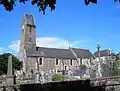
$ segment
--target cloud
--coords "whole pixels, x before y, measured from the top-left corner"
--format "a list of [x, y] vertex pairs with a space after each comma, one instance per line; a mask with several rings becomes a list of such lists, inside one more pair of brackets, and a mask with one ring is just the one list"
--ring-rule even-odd
[[12, 51], [7, 48], [0, 47], [0, 54], [9, 53], [14, 53]]
[[8, 47], [9, 48], [16, 52], [20, 51], [19, 50], [20, 45], [20, 41], [18, 39], [17, 41], [13, 41]]
[[1, 47], [0, 50], [0, 54], [3, 53], [3, 52], [5, 49]]
[[39, 37], [41, 38], [37, 38], [37, 42], [36, 40], [37, 46], [44, 47], [57, 48], [68, 48], [70, 44], [70, 42], [66, 40], [54, 37]]
[[[63, 39], [55, 37], [38, 37], [36, 40], [36, 42], [37, 46], [42, 47], [57, 48], [68, 48], [69, 46], [74, 47], [84, 47], [84, 45], [88, 44], [89, 41], [87, 40], [82, 40], [74, 41], [70, 41]], [[18, 40], [16, 41], [14, 41], [7, 47], [13, 50], [14, 51], [18, 52], [19, 50], [20, 45], [20, 41]]]
[[4, 50], [4, 48], [0, 48], [0, 52]]

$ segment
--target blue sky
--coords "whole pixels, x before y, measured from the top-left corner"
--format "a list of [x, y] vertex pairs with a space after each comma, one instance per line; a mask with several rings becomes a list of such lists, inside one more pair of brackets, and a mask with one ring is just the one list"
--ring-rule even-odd
[[98, 43], [102, 45], [101, 49], [111, 48], [114, 52], [119, 52], [120, 50], [120, 46], [119, 48], [120, 42], [119, 43], [120, 37], [120, 3], [116, 3], [112, 2], [115, 0], [98, 0], [98, 4], [91, 4], [87, 7], [84, 3], [84, 0], [57, 0], [56, 10], [52, 12], [48, 9], [47, 8], [46, 15], [44, 15], [37, 10], [39, 9], [35, 6], [30, 5], [30, 3], [25, 4], [17, 4], [17, 5], [12, 12], [8, 12], [2, 7], [0, 7], [0, 28], [1, 32], [0, 37], [0, 53], [7, 52], [11, 52], [15, 54], [17, 53], [19, 46], [19, 42], [21, 35], [21, 28], [22, 18], [25, 13], [28, 13], [33, 15], [35, 19], [36, 26], [37, 42], [38, 40], [37, 45], [41, 46], [52, 47], [59, 47], [61, 48], [68, 47], [68, 45], [73, 46], [71, 47], [85, 48], [89, 49], [94, 52], [95, 50], [96, 52], [96, 46]]

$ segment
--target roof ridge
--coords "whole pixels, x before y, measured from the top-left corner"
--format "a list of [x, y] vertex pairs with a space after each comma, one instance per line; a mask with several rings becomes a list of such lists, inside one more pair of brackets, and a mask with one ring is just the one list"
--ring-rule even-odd
[[83, 48], [74, 48], [70, 47], [73, 49], [77, 49], [86, 50], [90, 50], [86, 48], [87, 49]]
[[50, 49], [64, 49], [62, 50], [67, 49], [68, 51], [68, 48], [59, 48], [47, 47], [40, 47], [36, 46], [39, 48], [43, 48]]
[[[58, 49], [63, 50], [69, 50], [69, 47], [67, 48], [57, 48], [45, 47], [40, 47], [38, 46], [35, 48], [39, 47], [37, 48], [41, 48], [52, 49], [57, 49], [60, 50]], [[80, 50], [89, 50], [90, 52], [90, 50], [86, 48], [87, 49], [83, 48], [78, 48], [70, 47], [70, 48]]]
[[[104, 50], [100, 50], [100, 52], [105, 51], [111, 51], [108, 49], [102, 49]], [[95, 52], [94, 53], [98, 52], [98, 50]]]

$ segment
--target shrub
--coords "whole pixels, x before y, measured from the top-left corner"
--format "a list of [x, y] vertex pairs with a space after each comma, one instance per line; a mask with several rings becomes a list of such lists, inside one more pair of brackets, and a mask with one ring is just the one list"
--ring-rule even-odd
[[83, 69], [86, 69], [87, 67], [87, 66], [83, 64], [79, 66], [81, 67], [79, 68]]
[[56, 74], [52, 76], [52, 81], [63, 81], [67, 80], [67, 76], [59, 74]]

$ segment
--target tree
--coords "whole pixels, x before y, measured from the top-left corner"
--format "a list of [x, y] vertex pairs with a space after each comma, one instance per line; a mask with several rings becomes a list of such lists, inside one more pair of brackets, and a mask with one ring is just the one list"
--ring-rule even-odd
[[[55, 9], [56, 0], [4, 0], [0, 0], [0, 5], [4, 6], [7, 11], [12, 11], [14, 7], [15, 6], [16, 6], [17, 1], [20, 3], [21, 3], [25, 4], [26, 2], [31, 1], [32, 6], [33, 5], [37, 5], [39, 9], [39, 11], [40, 11], [44, 12], [42, 13], [45, 14], [45, 9], [49, 6], [52, 12], [52, 10], [56, 10]], [[84, 0], [85, 4], [88, 5], [89, 3], [93, 3], [97, 4], [97, 0]], [[120, 0], [114, 0], [116, 3], [117, 1], [120, 2]]]
[[12, 11], [14, 7], [15, 6], [16, 6], [17, 1], [20, 3], [21, 3], [25, 4], [26, 2], [31, 1], [32, 6], [33, 5], [37, 5], [39, 9], [39, 11], [42, 11], [45, 15], [45, 11], [46, 7], [48, 7], [49, 6], [51, 10], [51, 11], [55, 9], [56, 0], [4, 0], [0, 0], [0, 5], [4, 6], [7, 11]]
[[13, 69], [20, 70], [22, 66], [22, 64], [18, 59], [18, 58], [11, 54], [9, 53], [3, 53], [5, 54], [1, 54], [0, 57], [0, 75], [5, 74], [7, 73], [8, 61], [8, 57], [11, 55], [12, 55], [12, 57]]
[[116, 61], [113, 63], [113, 70], [112, 71], [113, 75], [116, 75], [114, 76], [119, 75], [120, 75], [120, 60]]
[[115, 57], [116, 57], [116, 61], [120, 60], [120, 52], [116, 54]]

